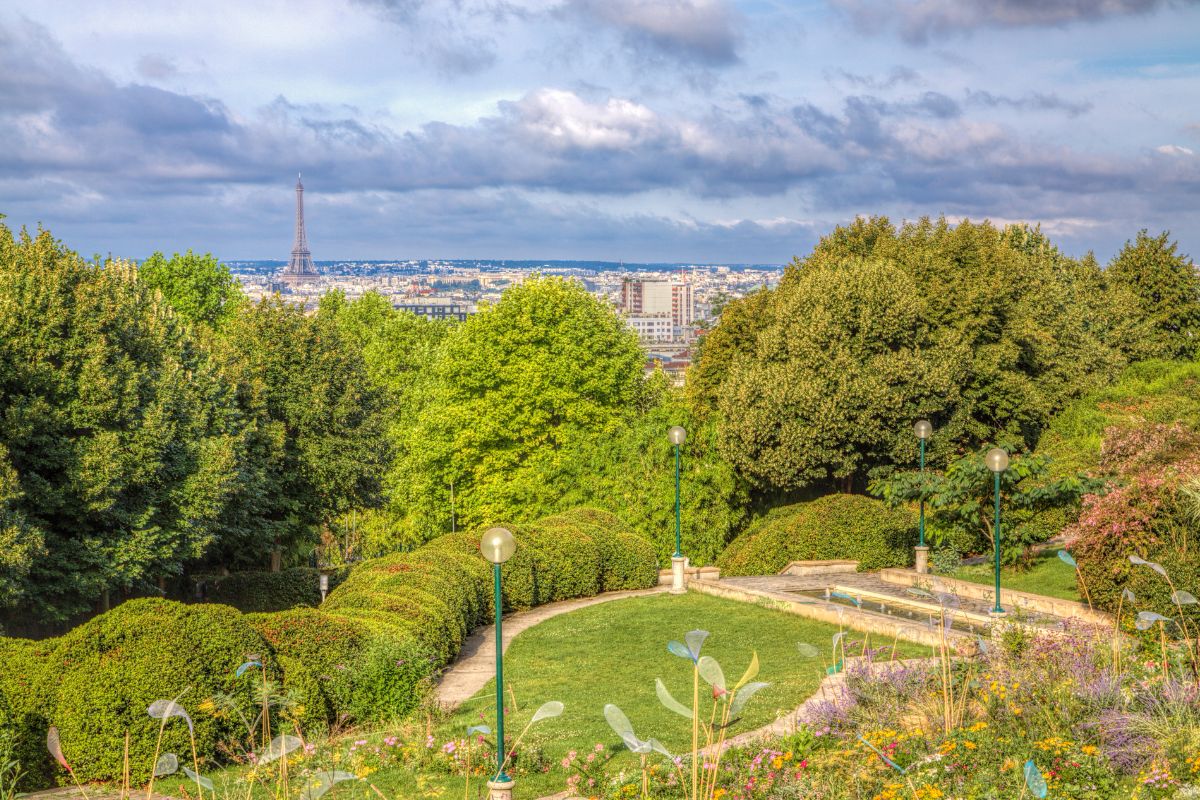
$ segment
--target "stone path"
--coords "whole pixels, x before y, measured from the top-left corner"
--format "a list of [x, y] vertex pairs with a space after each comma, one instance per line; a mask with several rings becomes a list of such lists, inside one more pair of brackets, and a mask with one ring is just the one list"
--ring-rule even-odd
[[[495, 674], [495, 625], [477, 629], [466, 640], [456, 660], [442, 675], [435, 689], [435, 697], [439, 704], [448, 709], [456, 707], [482, 689]], [[615, 600], [664, 593], [670, 590], [667, 585], [649, 589], [610, 592], [592, 597], [553, 603], [506, 616], [502, 622], [503, 647], [506, 652], [514, 637], [531, 627], [550, 618], [586, 607]]]

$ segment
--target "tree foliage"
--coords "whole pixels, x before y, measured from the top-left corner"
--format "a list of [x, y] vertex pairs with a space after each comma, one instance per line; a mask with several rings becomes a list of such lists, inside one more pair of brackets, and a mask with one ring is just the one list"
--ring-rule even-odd
[[[952, 529], [966, 534], [957, 541], [975, 541], [994, 548], [995, 474], [986, 466], [985, 457], [989, 448], [983, 448], [950, 463], [945, 471], [913, 471], [897, 473], [871, 483], [871, 492], [893, 506], [924, 500], [930, 513], [930, 539], [936, 544]], [[1048, 458], [1036, 454], [1012, 455], [1008, 468], [1000, 474], [1001, 532], [1002, 559], [1007, 563], [1015, 562], [1032, 543], [1043, 541], [1054, 532], [1038, 528], [1036, 513], [1076, 505], [1084, 494], [1098, 490], [1104, 482], [1082, 474], [1047, 480]]]
[[7, 455], [4, 476], [7, 530], [28, 543], [21, 549], [32, 556], [40, 551], [33, 530], [40, 531], [45, 550], [28, 565], [26, 601], [46, 616], [63, 616], [87, 607], [109, 588], [136, 586], [163, 575], [177, 574], [187, 560], [199, 557], [214, 539], [223, 505], [234, 489], [242, 435], [233, 401], [213, 362], [179, 318], [137, 276], [137, 269], [126, 262], [87, 263], [45, 233], [16, 236], [0, 225], [0, 420], [0, 444]]
[[[823, 238], [810, 255], [792, 263], [777, 289], [730, 303], [720, 326], [706, 340], [692, 374], [695, 402], [721, 411], [723, 447], [728, 457], [763, 490], [823, 486], [882, 475], [912, 450], [911, 421], [929, 415], [938, 433], [930, 443], [930, 461], [946, 464], [958, 453], [1001, 438], [1033, 447], [1052, 414], [1072, 398], [1109, 380], [1137, 351], [1147, 327], [1126, 289], [1108, 286], [1094, 259], [1075, 260], [1062, 255], [1037, 228], [924, 219], [895, 228], [886, 218], [859, 219]], [[720, 333], [727, 317], [735, 322], [730, 332]]]
[[152, 289], [158, 291], [172, 308], [189, 322], [203, 324], [213, 328], [220, 328], [235, 316], [245, 301], [239, 284], [226, 266], [210, 253], [199, 255], [189, 249], [184, 254], [176, 253], [168, 259], [160, 252], [155, 252], [140, 265], [139, 274], [141, 282]]
[[1143, 228], [1134, 241], [1128, 241], [1108, 266], [1106, 277], [1113, 286], [1127, 289], [1136, 299], [1141, 312], [1153, 327], [1146, 357], [1171, 358], [1191, 358], [1196, 354], [1200, 332], [1200, 275], [1191, 259], [1178, 251], [1178, 242], [1170, 242], [1170, 233], [1165, 231], [1155, 237]]
[[386, 437], [383, 394], [372, 384], [360, 349], [342, 333], [335, 319], [322, 315], [309, 316], [276, 296], [246, 309], [229, 323], [222, 339], [225, 374], [235, 388], [239, 408], [245, 419], [250, 456], [243, 468], [237, 494], [224, 512], [221, 545], [215, 554], [225, 565], [266, 567], [268, 553], [281, 547], [301, 556], [316, 545], [318, 528], [348, 510], [379, 504], [382, 474], [390, 460], [390, 446]]
[[612, 310], [589, 295], [580, 285], [558, 278], [534, 277], [506, 291], [501, 300], [453, 329], [438, 351], [427, 396], [423, 399], [415, 425], [405, 434], [393, 502], [397, 515], [424, 539], [450, 528], [450, 486], [454, 484], [457, 524], [463, 526], [492, 519], [528, 519], [555, 505], [555, 492], [542, 476], [556, 469], [564, 451], [578, 437], [617, 429], [628, 410], [638, 406], [643, 394], [642, 364], [644, 357], [634, 337]]

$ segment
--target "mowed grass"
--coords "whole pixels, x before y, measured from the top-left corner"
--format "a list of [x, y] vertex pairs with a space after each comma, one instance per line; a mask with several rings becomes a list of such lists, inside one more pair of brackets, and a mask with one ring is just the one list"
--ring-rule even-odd
[[[1038, 552], [1031, 567], [1024, 569], [1012, 567], [1001, 567], [1001, 587], [1039, 594], [1078, 602], [1083, 601], [1076, 587], [1075, 570], [1057, 557], [1059, 548]], [[992, 563], [962, 566], [948, 577], [994, 586], [994, 573]]]
[[[541, 750], [545, 771], [517, 768], [519, 797], [538, 797], [562, 791], [570, 774], [558, 764], [571, 749], [585, 755], [598, 743], [615, 756], [609, 764], [610, 775], [622, 767], [636, 770], [637, 764], [602, 717], [605, 703], [621, 706], [640, 738], [659, 738], [673, 753], [689, 753], [691, 722], [665, 709], [655, 695], [655, 678], [660, 676], [678, 701], [692, 706], [692, 662], [667, 653], [666, 643], [696, 628], [711, 632], [701, 652], [719, 660], [731, 686], [740, 678], [755, 650], [761, 663], [758, 679], [772, 684], [752, 698], [743, 719], [731, 731], [731, 735], [761, 727], [794, 708], [817, 691], [830, 659], [831, 641], [838, 627], [746, 603], [690, 593], [678, 596], [664, 594], [610, 601], [552, 618], [518, 635], [504, 656], [506, 687], [506, 731], [512, 742], [542, 703], [557, 699], [566, 705], [562, 716], [540, 722], [528, 733], [519, 751]], [[473, 800], [486, 796], [485, 778], [472, 778], [468, 792], [462, 776], [436, 772], [418, 775], [408, 766], [388, 765], [370, 774], [368, 781], [388, 799], [464, 797]], [[433, 727], [436, 749], [478, 723], [495, 728], [494, 681]], [[418, 720], [351, 731], [336, 741], [321, 744], [319, 752], [345, 751], [352, 741], [365, 740], [376, 747], [386, 735], [399, 735], [422, 746], [426, 721]], [[271, 790], [257, 783], [250, 790], [237, 780], [248, 772], [244, 766], [204, 772], [215, 782], [217, 800], [270, 800]], [[380, 800], [366, 781], [341, 783], [325, 800]], [[195, 786], [180, 775], [156, 782], [156, 792], [174, 796], [195, 795]], [[927, 657], [928, 649], [900, 641], [896, 657]], [[856, 656], [862, 648], [863, 635], [847, 629], [848, 655]], [[820, 649], [820, 656], [804, 658], [795, 645], [804, 641]], [[711, 704], [710, 689], [700, 682], [705, 721]], [[872, 638], [869, 646], [889, 651], [893, 642]], [[336, 765], [338, 769], [354, 769], [344, 760]]]
[[[816, 692], [830, 661], [831, 641], [838, 627], [758, 606], [694, 593], [677, 596], [665, 594], [607, 602], [551, 619], [516, 636], [505, 655], [506, 729], [515, 738], [541, 704], [554, 699], [565, 703], [563, 716], [538, 723], [528, 734], [524, 744], [539, 747], [553, 764], [572, 750], [587, 752], [599, 743], [607, 749], [621, 751], [623, 747], [604, 719], [603, 707], [612, 702], [627, 714], [639, 738], [657, 738], [675, 754], [690, 751], [691, 722], [663, 707], [655, 694], [655, 678], [661, 678], [674, 697], [686, 706], [692, 706], [692, 663], [667, 652], [669, 640], [682, 640], [686, 632], [698, 628], [710, 632], [701, 653], [719, 660], [730, 687], [738, 681], [756, 650], [761, 668], [756, 680], [772, 684], [753, 697], [733, 734], [768, 725]], [[439, 729], [441, 736], [461, 735], [470, 725], [495, 723], [493, 681], [459, 708]], [[900, 642], [896, 657], [926, 655], [926, 649]], [[807, 642], [821, 650], [821, 656], [805, 658], [798, 653], [797, 642]], [[849, 655], [855, 656], [862, 647], [863, 635], [849, 632]], [[711, 690], [700, 682], [705, 721], [711, 704]], [[871, 640], [870, 647], [891, 647], [892, 641]], [[558, 789], [566, 775], [555, 768]], [[633, 759], [626, 753], [620, 757], [632, 767]], [[513, 711], [510, 686], [518, 706]]]

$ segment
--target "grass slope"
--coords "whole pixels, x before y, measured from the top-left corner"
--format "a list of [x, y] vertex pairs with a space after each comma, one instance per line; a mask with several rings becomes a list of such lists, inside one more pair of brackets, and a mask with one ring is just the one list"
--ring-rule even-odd
[[[1076, 587], [1075, 570], [1059, 559], [1057, 548], [1038, 552], [1032, 566], [1026, 569], [1003, 567], [1001, 571], [1001, 587], [1009, 589], [1034, 593], [1079, 602], [1083, 601]], [[994, 586], [994, 573], [992, 563], [962, 566], [948, 577]]]

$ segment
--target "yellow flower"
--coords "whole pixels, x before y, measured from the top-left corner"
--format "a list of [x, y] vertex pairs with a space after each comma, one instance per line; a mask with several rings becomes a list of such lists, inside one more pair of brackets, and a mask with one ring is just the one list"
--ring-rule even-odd
[[216, 709], [215, 703], [211, 699], [207, 699], [198, 704], [197, 709], [199, 712], [207, 714], [212, 714]]
[[982, 731], [988, 727], [988, 723], [984, 721], [979, 721], [969, 727], [967, 730], [972, 733]]
[[1098, 752], [1098, 748], [1093, 745], [1086, 745], [1081, 748], [1081, 752], [1088, 756], [1095, 756]]

